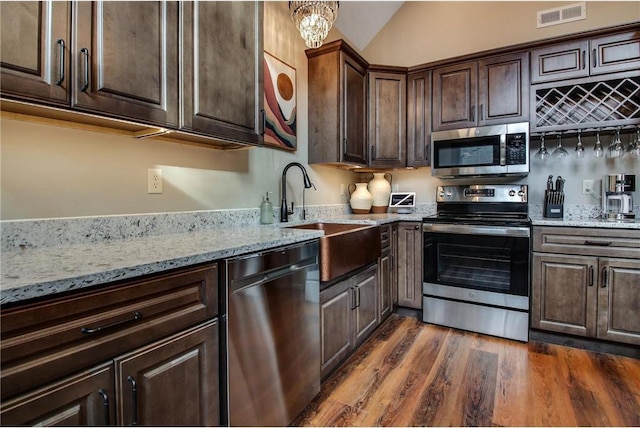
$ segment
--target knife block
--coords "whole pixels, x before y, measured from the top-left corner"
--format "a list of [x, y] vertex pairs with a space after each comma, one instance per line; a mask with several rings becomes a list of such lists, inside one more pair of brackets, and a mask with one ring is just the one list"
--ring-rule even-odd
[[564, 193], [556, 191], [547, 190], [545, 191], [544, 210], [544, 218], [563, 218], [564, 204]]

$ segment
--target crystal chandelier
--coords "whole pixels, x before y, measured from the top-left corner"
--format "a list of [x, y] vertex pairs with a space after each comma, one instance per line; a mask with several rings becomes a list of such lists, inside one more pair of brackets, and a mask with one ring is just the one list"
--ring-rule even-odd
[[296, 26], [300, 32], [301, 36], [305, 41], [307, 47], [312, 48], [319, 48], [328, 34], [337, 16], [337, 12], [339, 5], [339, 1], [290, 1], [289, 6], [291, 17]]

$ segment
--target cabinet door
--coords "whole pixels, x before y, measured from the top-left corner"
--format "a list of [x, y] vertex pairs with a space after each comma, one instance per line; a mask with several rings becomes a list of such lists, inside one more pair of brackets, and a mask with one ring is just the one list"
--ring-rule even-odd
[[392, 293], [392, 274], [391, 249], [383, 250], [378, 262], [379, 297], [380, 308], [379, 311], [379, 319], [381, 321], [391, 314], [393, 310]]
[[518, 122], [528, 121], [529, 101], [529, 69], [528, 52], [520, 53], [490, 58], [479, 61], [479, 125], [487, 125]]
[[377, 265], [372, 267], [357, 275], [353, 285], [356, 303], [355, 308], [354, 330], [356, 347], [362, 343], [377, 326], [379, 323], [378, 310], [378, 297], [379, 291], [378, 284]]
[[596, 272], [598, 268], [598, 261], [596, 257], [544, 254], [533, 254], [532, 292], [532, 327], [540, 329], [589, 337], [595, 337], [596, 327], [597, 295]]
[[115, 424], [114, 375], [113, 364], [109, 363], [74, 375], [9, 401], [3, 402], [0, 414], [0, 422], [5, 426], [27, 425], [34, 426], [102, 426]]
[[366, 96], [366, 79], [365, 70], [358, 64], [343, 53], [341, 53], [343, 73], [342, 74], [343, 79], [342, 110], [342, 128], [343, 142], [342, 161], [366, 165], [367, 161]]
[[116, 359], [116, 388], [118, 392], [118, 407], [119, 425], [183, 426], [212, 426], [220, 424], [219, 404], [218, 349], [218, 322], [214, 321], [197, 327]]
[[598, 291], [598, 307], [597, 338], [632, 344], [640, 345], [640, 260], [600, 258], [600, 281]]
[[591, 52], [590, 71], [592, 75], [640, 69], [640, 32], [635, 31], [597, 38], [590, 41]]
[[353, 293], [350, 280], [345, 280], [328, 288], [321, 293], [320, 298], [321, 346], [321, 356], [322, 378], [326, 377], [351, 351], [354, 347], [354, 342], [352, 321], [353, 301]]
[[407, 167], [413, 167], [430, 166], [430, 161], [431, 110], [431, 71], [409, 75], [407, 82]]
[[15, 98], [48, 102], [68, 106], [70, 101], [69, 82], [70, 59], [69, 55], [71, 8], [71, 2], [53, 1], [34, 2], [30, 1], [15, 2], [4, 1], [0, 3], [0, 43], [1, 77], [0, 82], [2, 95]]
[[74, 87], [72, 104], [74, 108], [165, 126], [176, 127], [178, 123], [178, 21], [177, 6], [176, 2], [136, 1], [113, 2], [109, 1], [89, 2], [74, 2], [74, 24], [76, 37], [73, 44], [73, 63]]
[[418, 309], [422, 309], [422, 236], [421, 223], [415, 222], [402, 222], [398, 227], [397, 269], [398, 283], [398, 305]]
[[262, 141], [263, 73], [262, 23], [263, 19], [262, 2], [248, 1], [236, 2], [197, 1], [193, 2], [180, 2], [181, 59], [182, 71], [181, 81], [183, 98], [180, 128], [236, 141], [258, 144]]
[[531, 50], [531, 83], [539, 83], [557, 80], [571, 79], [589, 76], [589, 67], [587, 66], [588, 56], [588, 40], [581, 41], [579, 40]]
[[404, 167], [406, 163], [406, 80], [405, 74], [382, 72], [370, 72], [368, 76], [369, 80], [369, 134], [370, 158], [369, 166], [382, 167]]
[[477, 62], [469, 62], [440, 68], [433, 70], [433, 127], [434, 131], [471, 127], [476, 126], [477, 122], [476, 106], [477, 100]]

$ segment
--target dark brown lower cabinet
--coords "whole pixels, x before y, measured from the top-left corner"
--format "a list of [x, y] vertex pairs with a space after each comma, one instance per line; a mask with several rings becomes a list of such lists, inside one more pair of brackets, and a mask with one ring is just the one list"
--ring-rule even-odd
[[115, 359], [117, 386], [117, 404], [119, 421], [121, 425], [170, 426], [211, 426], [218, 425], [220, 420], [219, 405], [218, 368], [218, 322], [210, 322], [160, 342]]
[[109, 363], [84, 371], [22, 396], [4, 403], [0, 412], [0, 424], [7, 426], [25, 425], [36, 426], [98, 426], [115, 424], [114, 387], [114, 373], [113, 362]]
[[379, 325], [378, 308], [378, 265], [373, 265], [362, 272], [329, 287], [321, 292], [320, 297], [321, 341], [321, 353], [322, 377], [324, 378], [361, 344], [373, 331]]
[[401, 222], [398, 227], [396, 267], [397, 276], [398, 306], [408, 307], [418, 309], [422, 309], [422, 255], [423, 251], [422, 246], [422, 230], [421, 223], [417, 222]]
[[534, 244], [532, 282], [532, 328], [636, 345], [640, 345], [640, 273], [640, 231], [630, 230], [607, 230], [543, 227], [535, 227], [534, 232]]
[[62, 426], [145, 425], [158, 426], [219, 426], [218, 321], [211, 321], [145, 347], [96, 367], [66, 378], [4, 403], [0, 415], [1, 425]]

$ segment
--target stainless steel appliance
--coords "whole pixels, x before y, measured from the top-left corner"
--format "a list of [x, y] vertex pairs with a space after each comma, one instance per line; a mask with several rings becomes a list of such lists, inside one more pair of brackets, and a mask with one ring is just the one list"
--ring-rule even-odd
[[227, 287], [226, 314], [223, 319], [227, 326], [226, 330], [228, 382], [228, 423], [232, 426], [288, 426], [320, 390], [320, 347], [318, 241], [263, 253], [231, 259], [226, 262]]
[[438, 186], [437, 191], [437, 216], [424, 218], [423, 225], [424, 238], [423, 295], [423, 321], [446, 326], [528, 342], [530, 281], [530, 220], [528, 216], [528, 187], [524, 185], [468, 185], [464, 186]]
[[432, 133], [431, 156], [432, 175], [444, 178], [450, 178], [466, 176], [523, 176], [529, 174], [529, 122], [479, 127], [436, 132]]
[[636, 215], [633, 212], [633, 199], [632, 194], [635, 190], [635, 175], [627, 174], [612, 174], [603, 176], [602, 185], [602, 217], [604, 220], [615, 221], [634, 220]]

